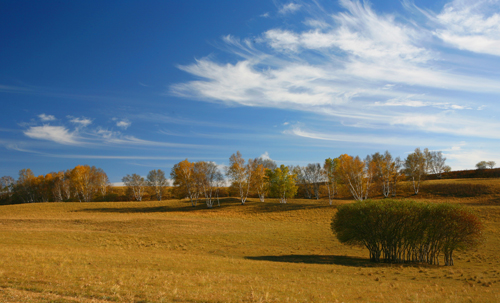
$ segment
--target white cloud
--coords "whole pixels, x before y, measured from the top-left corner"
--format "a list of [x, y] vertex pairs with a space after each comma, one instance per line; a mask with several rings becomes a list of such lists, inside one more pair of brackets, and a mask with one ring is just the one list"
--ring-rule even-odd
[[289, 122], [284, 122], [283, 125], [285, 125], [285, 126], [289, 124]]
[[267, 151], [265, 152], [264, 153], [260, 155], [260, 159], [261, 158], [265, 160], [272, 160], [270, 157], [268, 152]]
[[77, 137], [74, 132], [70, 132], [69, 130], [62, 126], [56, 126], [45, 125], [41, 126], [34, 126], [23, 132], [25, 135], [31, 138], [52, 141], [62, 144], [68, 145], [72, 145], [79, 144]]
[[467, 75], [463, 70], [472, 68], [452, 65], [460, 63], [445, 61], [445, 56], [430, 48], [433, 32], [413, 21], [402, 23], [393, 15], [376, 13], [364, 2], [342, 0], [341, 4], [346, 11], [333, 14], [325, 13], [308, 17], [306, 23], [315, 28], [302, 31], [278, 28], [273, 28], [262, 33], [256, 46], [230, 36], [224, 38], [228, 51], [242, 57], [240, 61], [225, 64], [216, 62], [210, 58], [201, 59], [188, 66], [180, 66], [181, 69], [202, 79], [171, 85], [171, 92], [179, 96], [246, 106], [268, 107], [299, 111], [311, 112], [331, 117], [344, 125], [369, 128], [388, 128], [397, 129], [403, 126], [409, 130], [460, 135], [457, 130], [464, 131], [461, 135], [488, 138], [499, 137], [494, 132], [500, 129], [500, 123], [491, 118], [483, 119], [471, 115], [466, 109], [477, 108], [485, 103], [461, 95], [468, 94], [498, 94], [500, 90], [500, 81], [498, 77], [486, 75], [482, 69]]
[[39, 117], [41, 121], [45, 122], [48, 121], [52, 121], [56, 120], [55, 116], [51, 115], [47, 115], [43, 113], [37, 116]]
[[[371, 144], [386, 146], [402, 145], [405, 146], [414, 146], [419, 144], [419, 141], [412, 138], [402, 136], [398, 137], [390, 136], [383, 136], [375, 134], [370, 134], [364, 135], [352, 133], [328, 133], [305, 130], [298, 126], [296, 126], [284, 132], [286, 134], [307, 138], [325, 141], [352, 142], [356, 143]], [[420, 143], [429, 144], [430, 140], [420, 140]]]
[[71, 119], [70, 122], [71, 122], [80, 126], [85, 127], [91, 124], [92, 124], [93, 121], [91, 119], [83, 117], [81, 118], [76, 118], [69, 116], [67, 117]]
[[455, 0], [445, 5], [444, 9], [437, 15], [435, 20], [443, 27], [435, 30], [435, 35], [451, 45], [457, 48], [478, 53], [482, 53], [500, 56], [500, 26], [499, 1], [495, 0]]
[[127, 120], [121, 120], [116, 123], [116, 127], [117, 126], [125, 130], [131, 125], [131, 122]]
[[260, 17], [267, 18], [270, 16], [269, 12], [268, 12], [261, 14]]
[[199, 147], [208, 148], [212, 148], [209, 146], [205, 146], [193, 144], [186, 144], [166, 142], [154, 141], [140, 139], [133, 136], [124, 135], [118, 131], [111, 131], [103, 128], [99, 128], [92, 133], [101, 141], [106, 144], [112, 144], [134, 146], [151, 146], [166, 147], [189, 148], [201, 148]]
[[470, 149], [466, 149], [454, 150], [442, 153], [447, 158], [447, 162], [451, 166], [453, 170], [458, 170], [475, 169], [475, 164], [481, 161], [488, 161], [492, 160], [500, 164], [500, 158], [498, 157], [498, 153], [494, 153], [486, 150], [472, 148]]
[[271, 47], [281, 50], [297, 51], [299, 46], [299, 36], [293, 32], [280, 30], [278, 29], [274, 29], [266, 32], [265, 37]]
[[279, 9], [279, 13], [282, 14], [286, 14], [293, 13], [300, 9], [301, 6], [302, 5], [291, 2], [289, 3], [284, 5]]
[[308, 19], [304, 21], [304, 25], [305, 24], [311, 27], [315, 28], [319, 28], [323, 29], [331, 27], [328, 23], [322, 20], [310, 19]]
[[401, 127], [405, 126], [412, 130], [416, 127], [422, 130], [431, 133], [438, 133], [459, 136], [467, 136], [473, 138], [479, 138], [500, 139], [500, 123], [494, 119], [469, 117], [466, 117], [456, 114], [452, 111], [445, 111], [438, 114], [421, 114], [409, 113], [390, 119], [392, 125], [395, 125]]
[[433, 107], [441, 109], [455, 109], [457, 110], [468, 109], [468, 107], [462, 105], [452, 104], [445, 102], [435, 102], [416, 100], [413, 99], [412, 96], [409, 96], [405, 98], [395, 98], [388, 100], [384, 102], [375, 102], [374, 105], [377, 106], [395, 106], [418, 107]]

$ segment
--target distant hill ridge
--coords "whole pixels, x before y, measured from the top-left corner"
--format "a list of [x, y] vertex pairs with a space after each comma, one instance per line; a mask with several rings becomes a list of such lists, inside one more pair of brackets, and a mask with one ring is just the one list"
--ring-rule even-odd
[[493, 169], [485, 169], [465, 170], [461, 170], [442, 173], [440, 178], [435, 174], [431, 174], [427, 176], [427, 180], [444, 179], [448, 179], [471, 178], [500, 178], [500, 168], [495, 168]]

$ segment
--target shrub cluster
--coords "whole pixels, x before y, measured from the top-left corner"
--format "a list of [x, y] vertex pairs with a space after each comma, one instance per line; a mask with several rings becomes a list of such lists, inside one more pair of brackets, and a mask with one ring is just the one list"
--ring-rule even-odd
[[451, 204], [433, 204], [420, 202], [387, 200], [381, 201], [368, 201], [341, 205], [332, 221], [331, 227], [340, 242], [350, 245], [365, 246], [369, 251], [371, 260], [375, 262], [422, 262], [432, 264], [439, 264], [439, 256], [443, 252], [445, 265], [453, 266], [453, 251], [462, 250], [475, 246], [480, 242], [482, 234], [482, 225], [478, 217], [466, 208]]

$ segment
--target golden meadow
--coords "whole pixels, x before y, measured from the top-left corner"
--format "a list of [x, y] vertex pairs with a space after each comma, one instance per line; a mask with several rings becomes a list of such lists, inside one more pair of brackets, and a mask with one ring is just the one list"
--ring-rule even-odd
[[37, 203], [0, 206], [0, 302], [377, 302], [499, 302], [500, 258], [498, 251], [500, 244], [500, 183], [498, 179], [426, 180], [419, 195], [413, 197], [403, 183], [402, 197], [437, 203], [448, 202], [465, 205], [476, 212], [485, 226], [483, 243], [473, 250], [456, 253], [454, 267], [410, 264], [371, 263], [366, 249], [341, 245], [331, 232], [330, 223], [338, 205], [354, 201], [336, 198], [332, 207], [326, 199], [290, 199], [286, 205], [269, 198], [264, 203], [253, 197], [243, 206], [237, 198], [223, 198], [220, 206], [209, 209], [202, 203], [193, 208], [188, 200], [145, 201], [141, 202]]

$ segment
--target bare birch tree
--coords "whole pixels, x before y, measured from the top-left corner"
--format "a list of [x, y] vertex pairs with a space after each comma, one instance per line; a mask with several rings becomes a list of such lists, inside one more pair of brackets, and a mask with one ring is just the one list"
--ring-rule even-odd
[[427, 170], [427, 160], [425, 154], [421, 152], [420, 148], [416, 148], [414, 152], [408, 155], [406, 159], [404, 164], [405, 170], [406, 175], [411, 178], [414, 191], [415, 195], [418, 194], [421, 181], [422, 181], [426, 174]]
[[495, 167], [496, 163], [495, 161], [487, 161], [486, 163], [489, 168], [492, 169]]
[[329, 158], [324, 161], [323, 170], [324, 178], [327, 188], [329, 200], [329, 204], [332, 205], [332, 200], [334, 197], [337, 190], [337, 185], [339, 177], [338, 176], [338, 162], [339, 162], [338, 158], [333, 159]]
[[206, 204], [208, 208], [212, 208], [216, 198], [216, 195], [218, 199], [218, 186], [222, 177], [222, 175], [219, 170], [217, 166], [214, 162], [208, 162], [200, 161], [196, 162], [194, 168], [196, 172], [197, 180], [198, 185], [205, 198]]
[[55, 202], [59, 202], [63, 201], [63, 194], [64, 176], [64, 172], [60, 171], [62, 172], [54, 173], [54, 178], [52, 192], [54, 199]]
[[296, 179], [298, 184], [300, 184], [304, 190], [304, 193], [306, 198], [311, 199], [312, 197], [312, 186], [309, 174], [309, 172], [306, 167], [302, 167], [298, 165], [296, 166], [291, 166], [291, 170], [297, 177]]
[[132, 193], [133, 194], [133, 198], [138, 201], [142, 201], [143, 196], [144, 196], [147, 183], [144, 178], [136, 174], [129, 175], [127, 174], [126, 176], [122, 178], [122, 181]]
[[233, 186], [234, 186], [239, 190], [239, 194], [242, 205], [246, 202], [250, 188], [252, 175], [252, 161], [250, 158], [247, 164], [245, 164], [245, 160], [242, 158], [241, 154], [238, 150], [237, 153], [232, 155], [229, 160], [229, 166], [227, 169], [226, 174], [232, 182]]
[[15, 184], [15, 180], [10, 176], [4, 176], [0, 178], [0, 193], [5, 194], [6, 194], [10, 197], [12, 195], [13, 189], [13, 185]]
[[372, 161], [375, 168], [375, 180], [381, 185], [382, 193], [386, 199], [392, 193], [394, 197], [396, 194], [396, 185], [400, 177], [400, 170], [401, 164], [399, 158], [393, 159], [391, 154], [387, 150], [383, 155], [378, 152], [372, 155]]
[[308, 178], [309, 182], [311, 185], [314, 195], [316, 199], [319, 199], [320, 195], [319, 189], [322, 182], [323, 184], [324, 180], [324, 174], [323, 169], [319, 163], [309, 163], [305, 169], [306, 171], [306, 177]]
[[445, 170], [446, 166], [445, 162], [446, 160], [445, 156], [444, 158], [441, 151], [430, 151], [426, 148], [424, 151], [427, 163], [427, 173], [431, 174], [435, 174], [438, 178], [442, 178], [442, 174]]
[[147, 182], [148, 186], [152, 189], [158, 201], [161, 201], [164, 192], [166, 188], [169, 184], [169, 181], [166, 179], [165, 174], [162, 170], [158, 169], [159, 170], [151, 170], [148, 174], [147, 178]]

